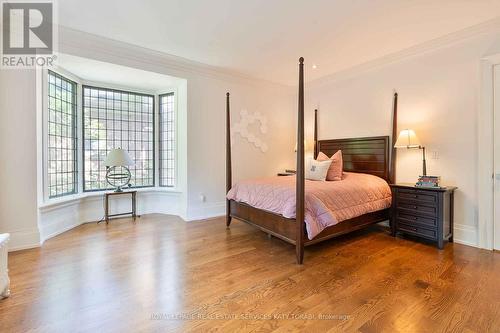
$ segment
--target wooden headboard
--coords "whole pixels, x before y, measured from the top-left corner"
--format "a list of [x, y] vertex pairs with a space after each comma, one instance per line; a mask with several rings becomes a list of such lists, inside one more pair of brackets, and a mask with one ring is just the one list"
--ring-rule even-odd
[[329, 156], [333, 155], [337, 150], [342, 150], [343, 162], [344, 171], [364, 173], [375, 175], [384, 179], [389, 182], [390, 177], [389, 168], [389, 136], [380, 136], [376, 137], [352, 138], [339, 139], [323, 140], [317, 140], [317, 152], [322, 152]]

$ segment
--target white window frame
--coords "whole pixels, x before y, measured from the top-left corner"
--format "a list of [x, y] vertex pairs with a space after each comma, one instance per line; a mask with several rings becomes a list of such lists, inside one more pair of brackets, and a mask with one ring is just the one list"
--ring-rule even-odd
[[42, 168], [43, 175], [42, 180], [43, 202], [53, 202], [69, 200], [76, 198], [81, 193], [82, 179], [82, 154], [80, 141], [81, 125], [81, 104], [81, 79], [70, 73], [60, 68], [55, 68], [50, 70], [77, 83], [77, 99], [76, 106], [77, 110], [76, 114], [77, 130], [77, 138], [76, 142], [77, 148], [77, 190], [75, 194], [66, 195], [54, 198], [50, 198], [48, 187], [49, 182], [48, 179], [48, 82], [48, 70], [44, 69], [41, 74], [42, 84], [42, 148]]
[[[156, 93], [158, 97], [157, 106], [157, 123], [156, 125], [158, 129], [155, 134], [157, 145], [158, 154], [156, 155], [158, 160], [157, 163], [158, 166], [155, 171], [159, 174], [157, 175], [158, 183], [158, 187], [163, 189], [172, 190], [176, 190], [178, 187], [178, 179], [179, 165], [178, 150], [179, 132], [178, 109], [178, 91], [176, 88], [167, 89], [166, 91]], [[174, 183], [175, 185], [171, 187], [165, 186], [161, 186], [160, 181], [160, 166], [161, 168], [160, 159], [160, 153], [161, 155], [160, 146], [160, 106], [160, 96], [164, 95], [173, 93], [174, 97], [174, 120], [175, 134], [174, 157]]]

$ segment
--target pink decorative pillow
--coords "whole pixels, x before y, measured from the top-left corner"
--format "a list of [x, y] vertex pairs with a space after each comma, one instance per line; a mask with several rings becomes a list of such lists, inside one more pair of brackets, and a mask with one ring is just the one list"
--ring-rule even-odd
[[341, 150], [339, 150], [330, 158], [325, 154], [322, 152], [319, 153], [316, 160], [321, 161], [332, 160], [332, 162], [327, 173], [326, 181], [335, 181], [342, 180], [343, 168], [343, 163], [342, 154]]

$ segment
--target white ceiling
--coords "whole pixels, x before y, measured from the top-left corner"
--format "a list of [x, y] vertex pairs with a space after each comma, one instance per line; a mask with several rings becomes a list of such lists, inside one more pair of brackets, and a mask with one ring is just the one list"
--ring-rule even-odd
[[312, 80], [425, 42], [495, 18], [500, 16], [500, 0], [255, 0], [84, 0], [59, 0], [59, 21], [63, 26], [152, 49], [207, 64], [241, 72], [248, 75], [286, 84], [293, 84], [296, 80], [296, 64], [299, 56], [304, 56], [308, 65], [317, 64], [317, 69], [307, 71], [307, 79]]

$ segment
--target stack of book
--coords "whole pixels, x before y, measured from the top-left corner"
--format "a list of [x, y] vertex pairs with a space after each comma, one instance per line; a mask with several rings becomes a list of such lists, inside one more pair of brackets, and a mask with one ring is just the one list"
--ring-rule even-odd
[[440, 187], [440, 176], [420, 176], [416, 184], [416, 186], [421, 187]]

